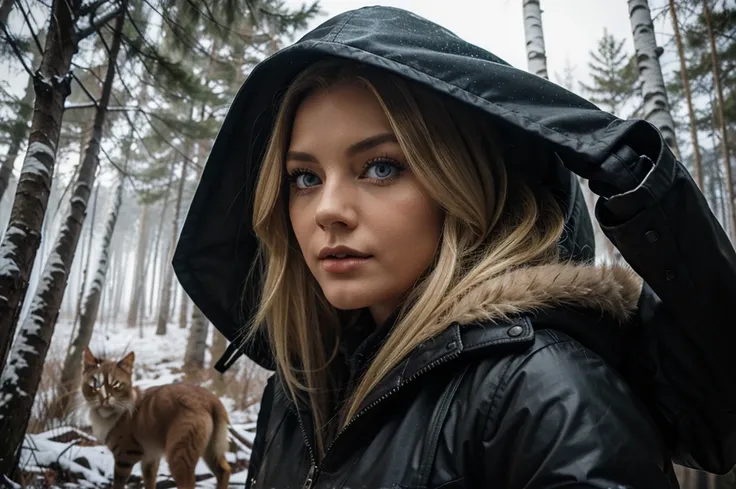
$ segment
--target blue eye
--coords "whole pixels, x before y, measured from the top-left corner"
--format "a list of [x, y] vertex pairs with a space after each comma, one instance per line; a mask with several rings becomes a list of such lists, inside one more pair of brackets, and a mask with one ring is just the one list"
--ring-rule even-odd
[[390, 177], [397, 169], [391, 165], [387, 163], [382, 162], [378, 162], [369, 167], [366, 172], [366, 176], [373, 178], [382, 179]]
[[381, 158], [373, 160], [367, 164], [364, 173], [365, 177], [380, 180], [384, 180], [396, 178], [400, 172], [406, 168], [405, 166], [391, 160]]
[[289, 176], [289, 180], [292, 185], [299, 189], [304, 189], [312, 187], [320, 184], [321, 182], [318, 176], [310, 171], [295, 169]]

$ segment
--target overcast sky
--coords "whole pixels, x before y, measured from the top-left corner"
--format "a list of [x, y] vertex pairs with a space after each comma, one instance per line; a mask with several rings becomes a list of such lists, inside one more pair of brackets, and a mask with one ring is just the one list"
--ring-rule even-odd
[[[484, 48], [517, 67], [527, 69], [522, 10], [522, 0], [402, 0], [380, 1], [352, 0], [319, 0], [326, 14], [312, 21], [310, 28], [315, 27], [329, 18], [342, 12], [370, 5], [385, 5], [406, 9], [440, 24], [466, 40]], [[625, 39], [628, 53], [633, 53], [633, 44], [626, 0], [542, 0], [542, 18], [548, 62], [548, 71], [551, 79], [556, 82], [555, 73], [562, 75], [567, 60], [577, 68], [576, 74], [579, 81], [587, 78], [587, 65], [590, 50], [594, 49], [605, 28], [617, 38]], [[671, 31], [668, 16], [655, 23], [659, 45], [663, 44], [670, 39]], [[649, 3], [655, 14], [665, 4], [664, 0], [650, 0]], [[302, 4], [302, 0], [287, 0], [287, 5], [296, 6]]]
[[[319, 0], [324, 14], [311, 21], [309, 29], [315, 27], [333, 16], [345, 11], [370, 5], [386, 5], [406, 9], [444, 26], [463, 38], [490, 51], [518, 68], [527, 69], [522, 11], [522, 0], [393, 0], [387, 1], [353, 0]], [[542, 0], [542, 17], [550, 78], [554, 81], [559, 81], [555, 74], [562, 75], [567, 62], [576, 68], [576, 79], [583, 81], [587, 79], [589, 54], [606, 29], [616, 37], [625, 40], [627, 53], [633, 53], [633, 44], [626, 0]], [[668, 16], [660, 16], [661, 20], [654, 22], [659, 45], [664, 45], [671, 39], [671, 27]], [[9, 79], [12, 91], [24, 90], [26, 75], [16, 70]], [[671, 48], [661, 59], [667, 72], [676, 58]], [[655, 15], [666, 5], [666, 0], [648, 0]], [[287, 5], [295, 8], [303, 4], [305, 0], [286, 0]]]

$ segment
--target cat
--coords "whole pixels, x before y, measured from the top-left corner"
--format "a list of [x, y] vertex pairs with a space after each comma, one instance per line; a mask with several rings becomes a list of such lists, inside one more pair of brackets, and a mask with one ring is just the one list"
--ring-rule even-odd
[[144, 489], [155, 489], [160, 458], [165, 455], [172, 476], [178, 489], [193, 489], [195, 485], [195, 466], [201, 456], [217, 478], [217, 489], [227, 489], [231, 470], [225, 456], [228, 445], [228, 415], [220, 400], [212, 393], [198, 386], [183, 384], [171, 384], [153, 387], [143, 391], [133, 386], [132, 377], [135, 354], [131, 352], [119, 361], [96, 358], [88, 347], [84, 352], [84, 358], [81, 390], [89, 409], [89, 415], [94, 435], [112, 451], [115, 461], [113, 489], [123, 489], [134, 465], [141, 461]]

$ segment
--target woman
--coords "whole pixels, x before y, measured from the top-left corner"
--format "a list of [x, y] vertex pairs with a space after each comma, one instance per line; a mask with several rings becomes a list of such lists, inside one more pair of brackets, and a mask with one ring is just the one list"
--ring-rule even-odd
[[[701, 195], [671, 184], [682, 171], [651, 126], [641, 122], [621, 122], [553, 84], [518, 71], [435, 25], [402, 10], [374, 7], [339, 15], [256, 68], [234, 103], [213, 150], [180, 240], [174, 264], [185, 290], [212, 321], [233, 340], [238, 323], [253, 325], [244, 349], [258, 363], [278, 370], [266, 388], [250, 470], [253, 487], [479, 487], [675, 487], [670, 458], [721, 470], [732, 461], [733, 398], [689, 378], [673, 381], [671, 373], [700, 374], [726, 358], [713, 337], [714, 324], [704, 330], [715, 357], [656, 351], [662, 345], [700, 345], [674, 326], [674, 340], [661, 340], [659, 330], [681, 306], [664, 307], [650, 287], [643, 290], [626, 270], [591, 267], [592, 235], [577, 183], [565, 166], [590, 179], [595, 191], [607, 198], [598, 204], [599, 219], [614, 238], [626, 226], [660, 225], [642, 233], [649, 244], [680, 242], [648, 212], [653, 200], [659, 213], [673, 189], [700, 204]], [[654, 263], [664, 272], [650, 281], [665, 298], [673, 284], [688, 292], [700, 276], [680, 273], [689, 262], [667, 252]], [[700, 244], [719, 244], [719, 291], [733, 290], [733, 252], [717, 227]], [[715, 293], [701, 304], [703, 314], [718, 314], [727, 300]], [[645, 247], [628, 254], [619, 246], [632, 264], [652, 261]], [[707, 211], [692, 221], [707, 230], [715, 222]], [[252, 267], [260, 244], [260, 266]], [[701, 426], [723, 430], [708, 434]]]

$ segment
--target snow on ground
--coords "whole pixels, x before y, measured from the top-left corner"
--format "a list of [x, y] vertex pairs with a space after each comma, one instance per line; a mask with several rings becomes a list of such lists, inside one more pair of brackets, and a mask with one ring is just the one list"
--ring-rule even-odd
[[[77, 487], [107, 487], [113, 480], [114, 460], [110, 451], [89, 435], [86, 409], [82, 406], [73, 419], [80, 429], [72, 426], [61, 426], [42, 433], [27, 435], [22, 448], [20, 465], [26, 472], [36, 474], [46, 487], [70, 488]], [[176, 325], [169, 325], [166, 336], [155, 336], [155, 324], [146, 324], [140, 329], [129, 329], [123, 323], [98, 326], [89, 346], [95, 355], [111, 358], [121, 358], [128, 352], [135, 351], [134, 383], [143, 389], [158, 385], [181, 381], [184, 375], [181, 369], [187, 339], [188, 329], [181, 329]], [[226, 455], [234, 470], [229, 485], [233, 487], [244, 486], [247, 474], [246, 466], [254, 436], [258, 404], [254, 404], [244, 411], [234, 410], [235, 400], [223, 396], [222, 400], [230, 415], [230, 452]], [[67, 321], [59, 321], [47, 359], [63, 359], [72, 333], [72, 325]], [[196, 467], [197, 487], [211, 489], [215, 487], [215, 479], [201, 459]], [[159, 470], [158, 487], [174, 487], [166, 462], [162, 460]], [[141, 475], [140, 464], [136, 464], [127, 487], [138, 487]]]

